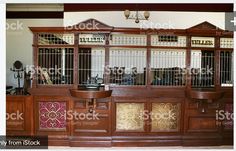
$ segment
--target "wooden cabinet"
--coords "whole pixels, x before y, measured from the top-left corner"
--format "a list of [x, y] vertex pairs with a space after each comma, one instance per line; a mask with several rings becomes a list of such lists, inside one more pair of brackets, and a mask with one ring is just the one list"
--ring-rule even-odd
[[216, 119], [216, 111], [222, 109], [219, 107], [223, 106], [219, 103], [221, 102], [217, 102], [210, 104], [204, 106], [204, 110], [203, 111], [203, 107], [200, 102], [193, 101], [186, 98], [185, 120], [185, 132], [189, 133], [192, 132], [199, 132], [203, 133], [210, 132], [219, 132], [219, 131], [221, 127], [220, 123]]
[[7, 135], [32, 135], [34, 134], [33, 130], [34, 126], [33, 119], [34, 118], [33, 113], [33, 97], [31, 96], [7, 96], [6, 99], [6, 119], [7, 117], [6, 126], [6, 131]]
[[[49, 145], [70, 146], [144, 146], [175, 145], [191, 146], [196, 145], [213, 145], [232, 144], [233, 136], [232, 125], [223, 125], [231, 121], [220, 121], [216, 119], [217, 110], [232, 112], [232, 102], [231, 95], [227, 95], [223, 98], [217, 101], [202, 106], [198, 101], [191, 100], [184, 95], [184, 91], [176, 91], [173, 89], [158, 89], [146, 91], [146, 88], [142, 88], [142, 96], [135, 97], [136, 89], [125, 88], [122, 90], [113, 90], [113, 96], [96, 100], [96, 104], [93, 104], [93, 110], [86, 106], [88, 105], [84, 99], [80, 99], [68, 96], [56, 95], [12, 96], [7, 96], [7, 113], [11, 113], [22, 112], [24, 119], [20, 119], [16, 121], [9, 119], [7, 121], [7, 135], [45, 135], [49, 136]], [[169, 94], [170, 90], [174, 92], [170, 98]], [[127, 92], [127, 97], [122, 94]], [[204, 106], [204, 112], [201, 111]], [[92, 115], [94, 112], [95, 116]]]

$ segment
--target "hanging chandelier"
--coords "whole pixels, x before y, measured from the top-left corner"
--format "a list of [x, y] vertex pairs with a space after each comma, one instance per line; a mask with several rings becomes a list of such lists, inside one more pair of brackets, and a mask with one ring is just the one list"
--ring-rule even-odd
[[142, 20], [148, 20], [148, 19], [150, 15], [149, 11], [144, 11], [144, 13], [142, 14], [139, 13], [138, 10], [134, 13], [131, 13], [130, 10], [126, 10], [125, 9], [124, 14], [127, 20], [128, 19], [134, 19], [135, 21], [135, 23], [139, 23], [141, 19]]

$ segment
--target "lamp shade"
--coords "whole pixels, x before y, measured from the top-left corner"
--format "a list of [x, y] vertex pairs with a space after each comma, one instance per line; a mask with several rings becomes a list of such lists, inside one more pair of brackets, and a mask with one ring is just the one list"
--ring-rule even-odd
[[129, 10], [125, 10], [124, 13], [125, 16], [128, 20], [129, 14], [130, 16], [130, 11]]
[[150, 15], [149, 11], [145, 11], [144, 14], [145, 19], [148, 19]]

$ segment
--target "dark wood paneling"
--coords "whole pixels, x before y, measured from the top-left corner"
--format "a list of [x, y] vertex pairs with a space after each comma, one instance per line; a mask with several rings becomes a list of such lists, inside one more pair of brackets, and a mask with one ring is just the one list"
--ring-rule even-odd
[[180, 146], [182, 143], [182, 136], [178, 135], [171, 135], [171, 134], [167, 136], [162, 135], [158, 134], [160, 135], [152, 136], [113, 136], [112, 139], [112, 146], [121, 147], [125, 146], [132, 147], [144, 147], [161, 146]]
[[18, 18], [25, 19], [50, 19], [48, 18], [53, 19], [63, 19], [64, 17], [64, 12], [55, 12], [51, 11], [45, 12], [47, 11], [26, 11], [28, 12], [20, 11], [7, 11], [6, 14], [6, 18], [9, 19], [20, 19]]
[[[74, 136], [110, 136], [111, 134], [111, 113], [110, 115], [111, 109], [111, 98], [97, 99], [96, 102], [95, 108], [93, 108], [93, 113], [90, 113], [88, 108], [86, 104], [87, 99], [80, 99], [72, 98], [75, 99], [71, 102], [72, 104], [72, 108], [73, 112], [77, 113], [79, 116], [77, 116], [71, 120], [71, 135]], [[88, 114], [93, 115], [91, 114], [97, 115], [97, 119], [96, 117], [92, 118], [92, 116], [89, 116], [90, 119], [84, 118], [84, 115], [90, 115]]]
[[214, 117], [189, 117], [188, 130], [188, 132], [217, 132], [216, 122], [216, 118]]
[[[6, 99], [6, 111], [8, 115], [12, 115], [14, 114], [13, 118], [16, 118], [15, 114], [20, 113], [17, 115], [23, 115], [16, 119], [8, 118], [7, 122], [6, 123], [6, 134], [9, 135], [32, 135], [34, 134], [33, 130], [34, 126], [33, 119], [33, 110], [32, 105], [33, 107], [33, 101], [32, 96], [7, 96]], [[19, 118], [22, 117], [23, 119]]]

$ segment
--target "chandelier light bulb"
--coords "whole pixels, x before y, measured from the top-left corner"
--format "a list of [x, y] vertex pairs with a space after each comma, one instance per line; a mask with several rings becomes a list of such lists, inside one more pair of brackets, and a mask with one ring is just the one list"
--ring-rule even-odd
[[126, 18], [127, 19], [128, 19], [130, 15], [130, 11], [128, 10], [126, 10], [125, 9], [124, 14]]
[[142, 13], [141, 15], [137, 9], [136, 11], [131, 13], [131, 11], [130, 10], [126, 10], [125, 9], [124, 14], [126, 18], [127, 19], [131, 19], [135, 20], [135, 23], [139, 23], [141, 19], [142, 20], [148, 20], [148, 19], [150, 16], [150, 12], [148, 11], [144, 11], [143, 15]]
[[147, 20], [148, 19], [150, 15], [151, 14], [147, 11], [144, 12], [144, 16]]

